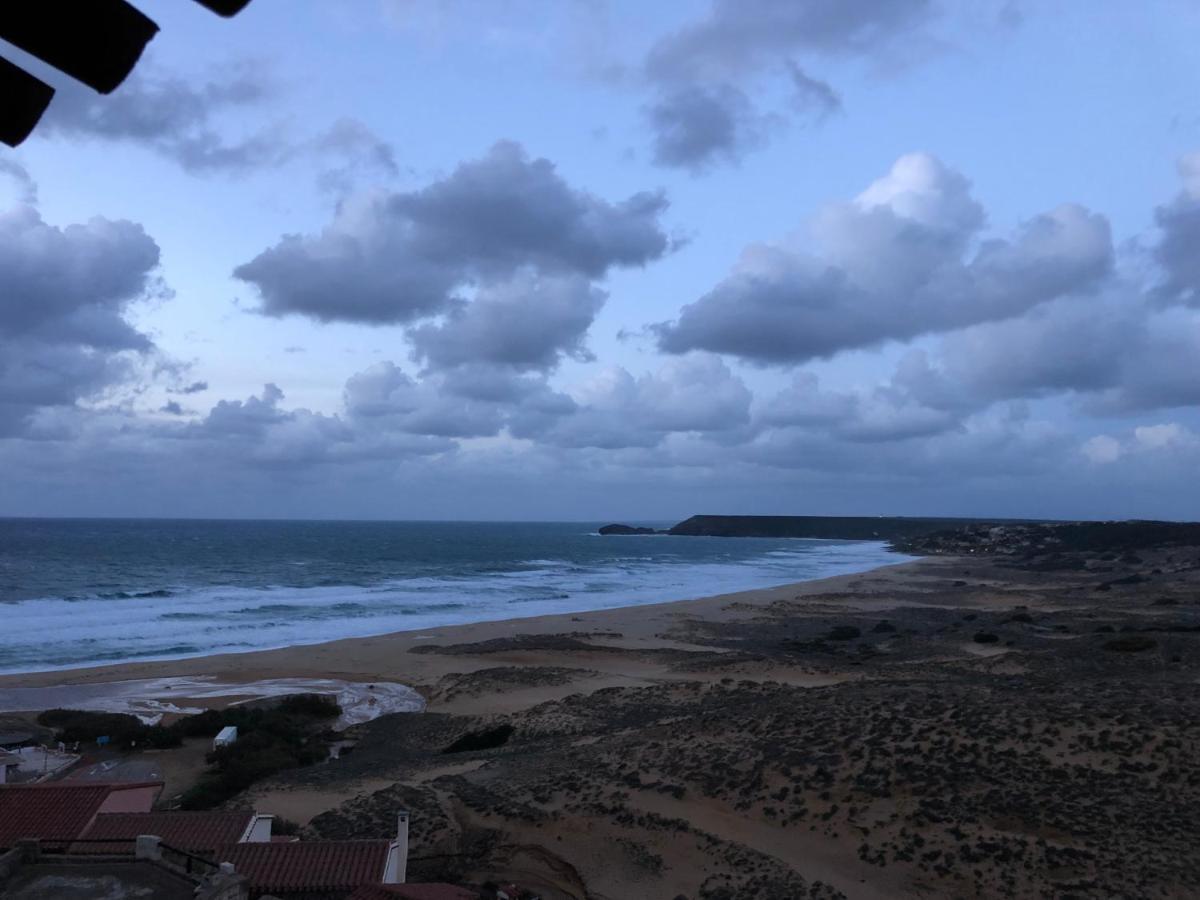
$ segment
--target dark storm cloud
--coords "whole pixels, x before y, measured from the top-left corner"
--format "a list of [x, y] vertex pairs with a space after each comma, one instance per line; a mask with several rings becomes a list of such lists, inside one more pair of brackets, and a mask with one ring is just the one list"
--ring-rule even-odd
[[589, 327], [605, 301], [605, 295], [586, 278], [576, 275], [541, 277], [523, 271], [511, 280], [481, 288], [472, 302], [455, 304], [440, 323], [423, 325], [408, 332], [417, 356], [431, 367], [442, 369], [477, 362], [510, 366], [519, 370], [552, 369], [562, 353], [578, 359], [588, 359], [583, 340]]
[[829, 207], [815, 222], [812, 234], [821, 253], [813, 256], [795, 240], [786, 245], [754, 245], [747, 249], [734, 272], [701, 298], [683, 307], [677, 320], [655, 326], [661, 350], [675, 354], [697, 349], [733, 355], [760, 364], [792, 364], [845, 351], [1015, 316], [1055, 298], [1093, 289], [1110, 271], [1112, 251], [1109, 227], [1105, 219], [1074, 205], [1064, 205], [1025, 222], [1010, 239], [986, 239], [971, 247], [983, 221], [982, 211], [969, 195], [967, 181], [930, 156], [915, 154], [900, 159], [890, 172], [853, 201]]
[[654, 160], [661, 165], [684, 168], [699, 172], [719, 161], [736, 162], [750, 148], [761, 142], [767, 125], [755, 112], [744, 92], [729, 83], [710, 87], [690, 86], [670, 91], [648, 108], [647, 115], [654, 137]]
[[550, 274], [599, 278], [615, 266], [640, 266], [667, 253], [669, 241], [657, 222], [667, 203], [660, 193], [640, 193], [615, 204], [569, 186], [546, 159], [529, 159], [517, 144], [499, 143], [484, 158], [460, 165], [451, 175], [419, 191], [361, 196], [342, 203], [334, 220], [319, 236], [290, 235], [235, 271], [235, 276], [256, 286], [262, 298], [262, 312], [269, 315], [303, 314], [323, 321], [403, 323], [455, 309], [463, 287], [504, 281], [523, 268]]

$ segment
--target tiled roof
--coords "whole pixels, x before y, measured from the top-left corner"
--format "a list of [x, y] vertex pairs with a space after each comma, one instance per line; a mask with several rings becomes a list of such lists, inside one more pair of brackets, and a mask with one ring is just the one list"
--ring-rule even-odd
[[68, 784], [0, 785], [0, 848], [6, 848], [25, 838], [53, 839], [60, 838], [71, 839], [77, 837], [89, 824], [115, 786], [108, 784], [87, 784], [69, 785]]
[[478, 892], [465, 888], [445, 883], [408, 883], [389, 885], [379, 884], [362, 886], [349, 896], [349, 900], [478, 900], [479, 896]]
[[361, 885], [380, 882], [384, 874], [390, 842], [385, 840], [369, 841], [301, 841], [289, 843], [268, 842], [233, 844], [217, 849], [216, 862], [232, 862], [237, 871], [248, 878], [253, 892], [348, 891]]
[[128, 842], [140, 835], [156, 835], [167, 845], [196, 853], [212, 854], [218, 847], [236, 843], [241, 839], [254, 817], [254, 811], [216, 812], [173, 811], [145, 813], [103, 813], [98, 815], [92, 825], [80, 837], [88, 841], [107, 840], [122, 842], [114, 845], [102, 844], [86, 844], [77, 846], [80, 852], [93, 853], [121, 852], [128, 849]]

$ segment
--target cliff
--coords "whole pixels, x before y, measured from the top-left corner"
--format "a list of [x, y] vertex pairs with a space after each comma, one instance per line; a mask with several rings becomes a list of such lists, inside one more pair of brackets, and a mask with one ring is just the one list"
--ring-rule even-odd
[[914, 537], [963, 527], [971, 523], [979, 524], [977, 520], [945, 518], [782, 516], [744, 516], [696, 515], [670, 528], [668, 533], [674, 535], [733, 537], [812, 538], [858, 540], [895, 540]]

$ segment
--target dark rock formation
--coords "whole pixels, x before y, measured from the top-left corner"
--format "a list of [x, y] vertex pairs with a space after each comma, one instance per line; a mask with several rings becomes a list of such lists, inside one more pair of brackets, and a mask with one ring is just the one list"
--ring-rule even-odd
[[783, 516], [744, 516], [696, 515], [672, 527], [667, 533], [674, 535], [733, 537], [794, 538], [811, 538], [857, 540], [894, 540], [963, 527], [969, 524], [976, 524], [976, 520], [940, 518]]
[[644, 527], [632, 526], [621, 524], [609, 524], [599, 528], [598, 533], [602, 535], [650, 535], [667, 533], [652, 528]]

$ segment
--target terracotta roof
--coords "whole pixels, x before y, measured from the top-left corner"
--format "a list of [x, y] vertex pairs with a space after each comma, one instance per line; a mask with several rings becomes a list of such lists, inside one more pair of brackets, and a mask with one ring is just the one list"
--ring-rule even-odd
[[390, 842], [386, 840], [369, 841], [301, 841], [289, 843], [270, 842], [233, 844], [218, 849], [215, 859], [219, 862], [229, 862], [249, 880], [253, 892], [273, 893], [307, 891], [348, 891], [361, 885], [380, 882], [384, 874]]
[[78, 837], [88, 826], [112, 791], [131, 786], [125, 785], [87, 783], [77, 784], [52, 783], [28, 785], [0, 785], [0, 848], [8, 848], [23, 838], [56, 839], [70, 839]]
[[348, 900], [478, 900], [479, 896], [478, 892], [448, 883], [406, 883], [389, 885], [384, 884], [364, 885], [351, 894]]
[[85, 840], [114, 840], [116, 844], [84, 844], [74, 848], [85, 853], [102, 853], [121, 852], [128, 849], [130, 841], [141, 835], [156, 835], [167, 845], [190, 852], [211, 854], [219, 847], [239, 842], [255, 816], [254, 811], [200, 812], [183, 811], [140, 813], [104, 813], [97, 815], [94, 822], [80, 837]]

